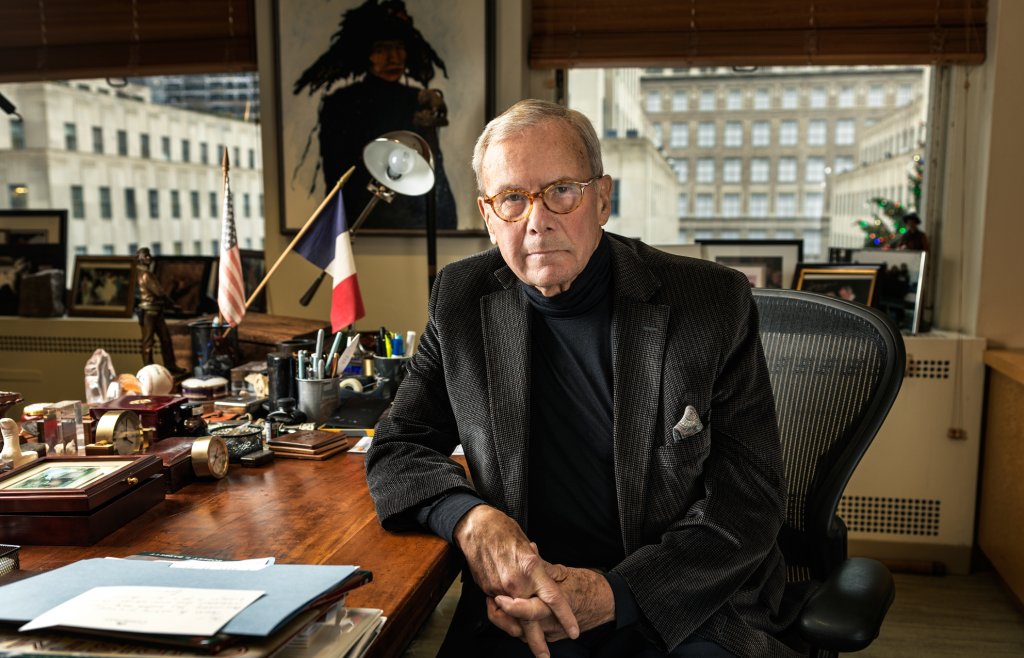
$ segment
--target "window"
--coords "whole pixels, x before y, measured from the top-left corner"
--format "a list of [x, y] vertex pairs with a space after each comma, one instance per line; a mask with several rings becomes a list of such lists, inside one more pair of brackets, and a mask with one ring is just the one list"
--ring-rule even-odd
[[808, 125], [807, 144], [811, 146], [822, 146], [826, 144], [827, 136], [827, 121], [823, 119], [815, 119], [810, 121]]
[[819, 192], [807, 192], [804, 197], [804, 216], [810, 218], [817, 218], [822, 216], [823, 212], [823, 195]]
[[171, 212], [171, 217], [174, 219], [181, 219], [180, 192], [177, 190], [170, 190]]
[[724, 133], [724, 146], [733, 148], [743, 146], [743, 127], [741, 122], [737, 121], [728, 121], [725, 126]]
[[183, 255], [183, 245], [182, 241], [177, 241], [173, 241], [172, 246], [173, 254], [177, 256]]
[[730, 89], [727, 94], [726, 106], [728, 110], [734, 111], [738, 110], [742, 110], [743, 102], [742, 95], [742, 91], [738, 89]]
[[[132, 220], [137, 219], [137, 209], [135, 192], [135, 188], [126, 188], [124, 192], [125, 200], [125, 213], [127, 218]], [[129, 250], [132, 255], [135, 250]]]
[[722, 196], [722, 213], [723, 217], [731, 218], [740, 217], [740, 195], [736, 193], [729, 193]]
[[825, 179], [825, 166], [823, 157], [808, 157], [806, 161], [805, 182], [812, 183], [822, 183]]
[[103, 219], [112, 219], [112, 214], [111, 191], [109, 186], [102, 186], [99, 188], [100, 210], [100, 217]]
[[25, 140], [24, 125], [24, 121], [12, 118], [10, 122], [10, 126], [11, 148], [14, 150], [24, 149], [26, 144]]
[[158, 242], [154, 242], [156, 243], [152, 243], [150, 248], [153, 256], [157, 256], [162, 255], [162, 244]]
[[170, 138], [166, 136], [161, 137], [161, 155], [165, 161], [171, 161], [171, 145]]
[[683, 159], [681, 160], [677, 160], [672, 164], [675, 171], [677, 180], [680, 183], [687, 183], [689, 178], [689, 159]]
[[200, 215], [200, 195], [198, 191], [190, 191], [190, 198], [191, 214], [193, 219], [199, 219]]
[[912, 102], [914, 95], [913, 85], [909, 84], [901, 84], [897, 87], [896, 98], [896, 105], [901, 107], [909, 104]]
[[781, 193], [777, 195], [775, 217], [794, 217], [796, 213], [795, 204], [795, 195], [791, 193]]
[[73, 219], [83, 219], [85, 216], [84, 193], [83, 187], [79, 185], [72, 185], [70, 189], [71, 193], [71, 214]]
[[128, 140], [127, 131], [123, 130], [117, 130], [117, 151], [119, 156], [128, 156]]
[[236, 145], [233, 149], [233, 164], [240, 167], [241, 165], [240, 148]]
[[696, 217], [701, 218], [709, 218], [714, 216], [714, 202], [713, 195], [704, 193], [697, 195], [696, 202]]
[[885, 88], [881, 85], [873, 85], [869, 87], [868, 98], [868, 106], [874, 108], [884, 107], [885, 103]]
[[821, 231], [805, 229], [802, 236], [804, 244], [804, 255], [821, 255], [822, 237]]
[[209, 164], [209, 155], [208, 144], [205, 142], [200, 142], [200, 162], [203, 164]]
[[779, 143], [780, 146], [795, 146], [798, 141], [798, 122], [795, 120], [785, 120], [780, 122]]
[[855, 91], [853, 87], [845, 86], [840, 89], [838, 100], [838, 106], [841, 108], [852, 108], [855, 104]]
[[677, 199], [677, 215], [680, 217], [684, 217], [688, 216], [689, 211], [688, 202], [688, 193], [679, 193]]
[[92, 149], [94, 154], [104, 154], [103, 131], [102, 127], [93, 126], [92, 131]]
[[714, 122], [700, 122], [698, 126], [698, 147], [705, 148], [710, 148], [715, 146], [715, 126]]
[[217, 192], [209, 192], [209, 209], [211, 218], [216, 218], [218, 215], [218, 209]]
[[258, 207], [259, 217], [264, 217], [264, 197], [261, 192], [258, 196]]
[[150, 148], [150, 136], [144, 133], [140, 135], [140, 157], [147, 159], [151, 157]]
[[28, 209], [28, 188], [26, 184], [22, 183], [8, 184], [9, 200], [9, 205], [12, 210]]
[[250, 194], [247, 192], [243, 194], [243, 214], [245, 218], [251, 218], [251, 207]]
[[250, 237], [245, 237], [244, 242], [246, 250], [247, 249], [251, 249], [252, 247], [252, 238]]
[[688, 124], [684, 122], [674, 122], [671, 124], [670, 145], [673, 148], [686, 148], [689, 144], [689, 137]]
[[835, 143], [838, 145], [850, 145], [854, 143], [855, 137], [855, 121], [852, 119], [841, 119], [836, 122], [835, 135]]
[[196, 255], [202, 255], [202, 244], [200, 240], [194, 240], [193, 243], [192, 253]]
[[672, 110], [676, 112], [684, 112], [688, 111], [688, 93], [682, 90], [678, 90], [673, 93], [672, 102]]
[[815, 87], [811, 89], [810, 96], [810, 107], [814, 109], [822, 109], [827, 107], [828, 94], [826, 89], [823, 87]]
[[80, 245], [76, 245], [74, 248], [75, 255], [87, 255], [87, 250], [86, 246]]
[[660, 123], [653, 124], [653, 129], [652, 142], [656, 148], [662, 148], [663, 144], [663, 129]]
[[101, 249], [103, 255], [111, 256], [114, 255], [114, 245], [110, 243], [103, 244]]
[[150, 189], [148, 192], [149, 212], [150, 219], [157, 219], [159, 216], [159, 197], [158, 190], [154, 189]]
[[742, 160], [739, 158], [725, 158], [723, 165], [723, 182], [730, 183], [737, 183], [741, 181], [742, 169]]
[[217, 155], [216, 164], [220, 165], [223, 161], [225, 149], [224, 145], [218, 145], [217, 150]]
[[248, 151], [248, 167], [251, 169], [255, 169], [255, 154], [254, 149], [249, 148]]
[[766, 147], [770, 146], [771, 140], [771, 129], [769, 121], [755, 121], [752, 125], [752, 133], [751, 137], [752, 145], [756, 147]]
[[129, 255], [135, 255], [138, 250], [138, 243], [131, 242], [128, 243], [128, 247], [127, 251]]
[[799, 105], [798, 89], [794, 88], [784, 88], [782, 95], [782, 109], [797, 109]]
[[758, 183], [767, 183], [769, 180], [770, 162], [768, 158], [753, 158], [751, 161], [751, 173], [750, 171], [751, 182]]
[[854, 159], [850, 156], [836, 156], [834, 163], [834, 174], [840, 174], [854, 169]]
[[750, 195], [749, 200], [749, 216], [752, 217], [762, 218], [768, 216], [768, 195], [764, 193], [755, 193]]
[[219, 240], [215, 239], [211, 241], [212, 252], [214, 256], [218, 256], [219, 254]]
[[770, 109], [770, 94], [768, 89], [764, 88], [755, 89], [754, 100], [754, 110], [766, 110]]
[[618, 217], [620, 213], [621, 192], [620, 180], [616, 178], [617, 179], [613, 179], [613, 185], [610, 197], [610, 215]]
[[64, 125], [65, 149], [71, 151], [77, 151], [77, 131], [75, 123], [65, 123]]
[[699, 158], [697, 162], [697, 183], [713, 183], [715, 180], [715, 164], [713, 158]]
[[181, 160], [186, 163], [190, 162], [190, 142], [186, 139], [181, 139]]
[[699, 104], [699, 111], [714, 111], [716, 108], [716, 93], [714, 89], [705, 89], [700, 91]]
[[783, 157], [779, 159], [778, 174], [777, 180], [781, 183], [794, 182], [796, 181], [797, 161], [795, 157]]

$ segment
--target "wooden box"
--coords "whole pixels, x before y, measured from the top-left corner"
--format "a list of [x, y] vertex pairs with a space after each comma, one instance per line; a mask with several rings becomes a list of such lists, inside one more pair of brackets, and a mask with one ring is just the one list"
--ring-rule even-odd
[[196, 477], [192, 464], [191, 451], [195, 437], [169, 437], [157, 442], [147, 450], [147, 454], [155, 455], [161, 458], [166, 492], [172, 493], [195, 481]]
[[151, 427], [155, 429], [157, 439], [180, 434], [180, 427], [184, 418], [180, 405], [188, 400], [182, 396], [162, 395], [143, 396], [139, 395], [125, 395], [109, 401], [92, 406], [90, 411], [93, 417], [98, 421], [105, 412], [115, 410], [132, 410], [139, 414], [143, 427]]
[[0, 536], [12, 543], [42, 545], [91, 545], [164, 499], [164, 488], [161, 459], [151, 455], [135, 456], [71, 457], [49, 457], [24, 464], [0, 478]]

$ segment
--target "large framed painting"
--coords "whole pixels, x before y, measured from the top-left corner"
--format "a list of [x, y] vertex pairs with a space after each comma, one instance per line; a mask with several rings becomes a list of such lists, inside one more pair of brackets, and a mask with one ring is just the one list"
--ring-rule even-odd
[[436, 185], [423, 196], [396, 195], [392, 203], [378, 203], [359, 231], [375, 234], [423, 234], [428, 212], [434, 212], [439, 235], [480, 234], [484, 227], [476, 207], [476, 187], [470, 163], [474, 143], [493, 110], [493, 54], [487, 43], [488, 26], [493, 24], [494, 0], [449, 0], [443, 3], [421, 0], [275, 0], [276, 50], [279, 87], [276, 94], [280, 161], [280, 226], [282, 233], [296, 233], [348, 168], [357, 168], [342, 190], [347, 219], [352, 225], [372, 196], [366, 188], [371, 179], [362, 161], [365, 145], [389, 132], [399, 130], [415, 131], [431, 146]]
[[797, 264], [801, 262], [803, 257], [803, 240], [774, 239], [770, 240], [740, 240], [712, 239], [710, 240], [696, 240], [702, 249], [703, 258], [735, 269], [746, 275], [752, 287], [761, 288], [788, 288], [795, 272]]
[[0, 214], [0, 315], [17, 315], [20, 304], [22, 278], [26, 275], [49, 269], [66, 270], [66, 232], [67, 210], [2, 210]]

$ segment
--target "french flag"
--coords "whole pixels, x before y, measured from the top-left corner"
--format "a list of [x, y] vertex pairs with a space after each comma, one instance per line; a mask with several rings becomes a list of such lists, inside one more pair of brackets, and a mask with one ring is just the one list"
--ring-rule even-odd
[[294, 248], [296, 252], [331, 276], [333, 280], [333, 291], [330, 317], [333, 331], [337, 332], [366, 316], [359, 288], [350, 239], [350, 235], [340, 189], [324, 207]]

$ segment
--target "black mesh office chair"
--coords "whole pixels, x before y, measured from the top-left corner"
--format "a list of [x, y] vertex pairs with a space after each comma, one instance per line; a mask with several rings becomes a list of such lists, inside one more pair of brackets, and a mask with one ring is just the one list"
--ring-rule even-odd
[[760, 313], [760, 330], [775, 399], [789, 489], [786, 522], [778, 538], [787, 562], [789, 590], [816, 588], [800, 612], [794, 631], [809, 646], [809, 655], [821, 658], [864, 648], [874, 640], [894, 596], [893, 578], [885, 566], [875, 560], [847, 557], [847, 529], [836, 513], [839, 500], [854, 470], [882, 424], [901, 387], [905, 364], [905, 349], [899, 330], [883, 315], [871, 308], [823, 295], [787, 290], [755, 289], [754, 296]]

